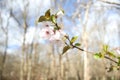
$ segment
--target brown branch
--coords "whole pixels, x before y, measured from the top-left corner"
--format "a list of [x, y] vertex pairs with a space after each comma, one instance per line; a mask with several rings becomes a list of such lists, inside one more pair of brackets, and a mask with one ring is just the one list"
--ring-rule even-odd
[[[72, 44], [70, 44], [72, 47], [77, 49], [81, 51], [83, 51], [89, 53], [93, 53], [95, 52], [88, 51], [78, 47]], [[117, 64], [118, 62], [115, 60], [107, 56], [104, 56], [104, 58], [109, 60]]]
[[21, 24], [18, 19], [17, 19], [13, 13], [12, 8], [10, 11], [10, 15], [13, 19], [14, 17], [14, 19], [18, 24], [19, 26], [18, 27], [22, 26], [21, 25]]
[[85, 51], [86, 52], [85, 50], [76, 46], [72, 45], [72, 47], [77, 49], [81, 51]]
[[103, 2], [109, 4], [120, 6], [120, 3], [113, 2], [102, 0], [98, 0], [101, 2]]
[[117, 64], [118, 62], [107, 56], [105, 56], [103, 57]]

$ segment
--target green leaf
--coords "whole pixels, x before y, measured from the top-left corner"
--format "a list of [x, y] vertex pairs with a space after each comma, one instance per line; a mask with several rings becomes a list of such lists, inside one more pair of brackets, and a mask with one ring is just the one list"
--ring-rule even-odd
[[54, 23], [56, 23], [56, 20], [55, 15], [52, 15], [51, 17], [51, 21]]
[[73, 38], [69, 41], [72, 43], [73, 43], [77, 40], [78, 36], [76, 36], [72, 37]]
[[40, 16], [38, 20], [38, 22], [49, 21], [50, 21], [50, 15], [51, 17], [50, 10], [51, 9], [47, 10], [45, 13], [45, 16]]
[[45, 16], [40, 16], [40, 19], [39, 17], [38, 22], [42, 22], [47, 20], [46, 19]]
[[120, 66], [120, 56], [116, 58], [118, 59], [118, 61], [117, 65]]
[[107, 52], [108, 51], [108, 47], [110, 46], [107, 45], [103, 45], [103, 51]]
[[120, 65], [120, 59], [117, 64], [119, 67]]
[[75, 46], [80, 46], [82, 44], [78, 43], [75, 43]]
[[63, 49], [62, 55], [63, 54], [70, 49], [70, 46], [65, 46]]
[[114, 53], [115, 52], [109, 52], [108, 50], [107, 55], [109, 55], [111, 57], [115, 58], [116, 57]]
[[95, 60], [96, 59], [102, 58], [102, 57], [101, 53], [95, 53], [94, 56]]
[[120, 60], [120, 56], [119, 56], [116, 58]]
[[45, 15], [46, 19], [50, 19], [51, 13], [50, 14], [50, 9], [48, 9], [45, 13]]

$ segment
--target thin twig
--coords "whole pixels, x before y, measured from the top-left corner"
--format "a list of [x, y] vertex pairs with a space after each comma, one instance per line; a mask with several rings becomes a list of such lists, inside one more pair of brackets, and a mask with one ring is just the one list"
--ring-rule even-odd
[[120, 3], [107, 1], [101, 0], [98, 1], [103, 2], [109, 4], [120, 6]]
[[107, 56], [105, 56], [103, 57], [117, 64], [118, 62]]
[[[83, 51], [89, 53], [93, 53], [95, 52], [87, 51], [85, 50], [76, 46], [72, 45], [71, 44], [72, 47], [77, 49], [81, 51]], [[104, 56], [104, 58], [109, 60], [117, 64], [118, 64], [118, 62], [107, 56]], [[66, 42], [64, 43], [67, 45], [68, 45]]]

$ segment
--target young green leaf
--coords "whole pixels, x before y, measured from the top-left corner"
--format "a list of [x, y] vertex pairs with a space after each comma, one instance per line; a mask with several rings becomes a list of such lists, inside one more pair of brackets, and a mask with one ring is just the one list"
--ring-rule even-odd
[[120, 65], [120, 59], [117, 64], [119, 67]]
[[65, 46], [63, 49], [62, 55], [63, 54], [70, 49], [70, 46]]
[[39, 17], [38, 22], [42, 22], [47, 20], [46, 19], [45, 16], [40, 16], [40, 19]]
[[75, 43], [75, 46], [80, 46], [82, 44], [78, 43]]
[[56, 20], [55, 15], [52, 15], [51, 17], [51, 21], [54, 23], [56, 23]]
[[78, 36], [76, 36], [72, 37], [73, 38], [69, 41], [72, 43], [73, 43], [77, 40]]
[[40, 16], [40, 19], [39, 17], [38, 22], [49, 21], [50, 21], [50, 15], [51, 17], [50, 10], [50, 9], [45, 12], [45, 16]]
[[120, 60], [120, 56], [119, 56], [116, 58]]
[[46, 19], [50, 19], [51, 13], [50, 14], [50, 9], [48, 9], [45, 13], [45, 15]]
[[108, 45], [103, 45], [103, 51], [106, 51], [104, 52], [108, 51]]
[[94, 56], [95, 59], [98, 59], [102, 57], [101, 53], [95, 53]]
[[111, 57], [115, 58], [116, 57], [114, 53], [115, 52], [112, 52], [108, 51], [107, 54], [108, 55]]
[[116, 58], [118, 59], [118, 61], [117, 65], [120, 66], [120, 56]]

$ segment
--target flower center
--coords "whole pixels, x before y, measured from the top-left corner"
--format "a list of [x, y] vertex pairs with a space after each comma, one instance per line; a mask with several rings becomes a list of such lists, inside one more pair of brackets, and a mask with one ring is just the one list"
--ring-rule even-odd
[[49, 27], [49, 25], [47, 24], [44, 26]]
[[46, 31], [46, 34], [50, 34], [50, 32], [48, 31]]

